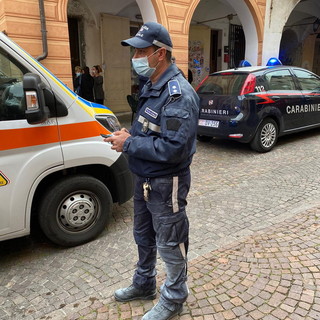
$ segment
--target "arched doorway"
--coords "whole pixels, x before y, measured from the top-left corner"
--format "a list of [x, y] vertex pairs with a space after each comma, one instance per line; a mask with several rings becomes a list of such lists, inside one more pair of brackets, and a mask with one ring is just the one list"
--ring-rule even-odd
[[259, 50], [261, 41], [262, 27], [260, 11], [256, 12], [257, 5], [252, 6], [250, 1], [216, 0], [198, 0], [191, 21], [189, 35], [189, 67], [192, 70], [195, 80], [193, 84], [196, 87], [203, 78], [210, 72], [212, 72], [238, 66], [240, 61], [244, 59], [249, 60], [253, 65], [257, 65], [259, 61]]
[[[220, 3], [224, 6], [232, 9], [232, 21], [236, 27], [240, 25], [243, 31], [243, 37], [245, 37], [244, 58], [250, 60], [252, 64], [258, 64], [261, 59], [261, 51], [263, 23], [263, 13], [265, 9], [265, 5], [253, 0], [190, 0], [179, 3], [171, 0], [153, 0], [149, 1], [139, 0], [108, 1], [108, 3], [95, 0], [68, 0], [80, 4], [85, 4], [88, 9], [86, 12], [93, 17], [85, 20], [88, 26], [85, 30], [91, 29], [94, 34], [99, 34], [101, 12], [120, 17], [128, 18], [130, 24], [134, 21], [141, 24], [147, 21], [157, 21], [163, 24], [170, 32], [174, 46], [174, 51], [173, 53], [180, 68], [186, 73], [189, 66], [189, 36], [190, 24], [195, 13], [199, 5], [203, 3], [211, 8]], [[210, 31], [210, 36], [214, 43], [217, 61], [215, 63], [210, 62], [209, 66], [205, 69], [207, 73], [213, 69], [222, 69], [228, 66], [227, 62], [223, 61], [225, 50], [228, 50], [228, 42], [223, 42], [223, 32], [216, 31], [214, 32]], [[97, 36], [87, 37], [85, 54], [86, 58], [86, 64], [93, 64], [93, 58], [99, 61], [99, 55], [102, 64], [109, 50], [104, 50], [104, 45], [102, 41], [99, 49], [99, 41], [95, 41]], [[110, 99], [109, 102], [116, 110], [121, 110], [121, 104], [124, 105], [123, 98], [122, 102]], [[121, 87], [126, 87], [121, 79], [110, 83], [106, 90], [110, 89], [115, 83], [120, 83]], [[113, 39], [121, 40], [121, 37], [117, 38], [116, 34], [112, 34]], [[228, 39], [229, 33], [229, 27], [226, 33]], [[229, 16], [228, 25], [230, 25], [230, 15], [226, 14]], [[125, 96], [124, 91], [119, 96]], [[119, 48], [118, 52], [125, 52]], [[218, 62], [219, 56], [220, 51], [220, 62]], [[128, 87], [124, 90], [128, 91]], [[107, 95], [107, 102], [109, 98]], [[105, 64], [107, 70], [107, 64]]]
[[[120, 1], [114, 0], [106, 2], [95, 0], [69, 0], [67, 8], [69, 24], [69, 32], [72, 26], [69, 21], [75, 20], [78, 27], [78, 32], [70, 39], [71, 51], [71, 60], [73, 64], [81, 62], [81, 66], [87, 66], [100, 65], [103, 71], [105, 98], [104, 103], [110, 107], [114, 112], [126, 112], [130, 110], [126, 97], [128, 94], [132, 94], [137, 86], [136, 82], [136, 78], [131, 69], [130, 58], [130, 49], [121, 47], [120, 41], [134, 35], [139, 29], [143, 23], [143, 18], [137, 1], [133, 0], [126, 0]], [[150, 9], [143, 7], [145, 15], [151, 16], [152, 12]], [[78, 48], [78, 52], [73, 52], [73, 48]], [[78, 46], [73, 44], [78, 42]]]
[[[283, 60], [282, 63], [287, 64], [294, 65], [303, 67], [317, 73], [320, 68], [319, 62], [317, 58], [319, 53], [317, 50], [318, 46], [317, 38], [320, 32], [320, 22], [319, 18], [320, 14], [320, 4], [318, 0], [304, 0], [297, 3], [288, 16], [288, 18], [284, 26], [280, 44], [279, 55]], [[292, 39], [288, 39], [288, 34], [295, 35]]]
[[301, 65], [301, 46], [300, 48], [298, 37], [296, 33], [292, 29], [288, 29], [283, 32], [280, 44], [279, 57], [279, 58], [283, 64], [288, 65]]
[[[273, 7], [267, 7], [263, 51], [263, 63], [266, 63], [270, 57], [277, 57], [281, 54], [286, 63], [290, 63], [290, 61], [295, 64], [312, 70], [314, 57], [314, 49], [317, 36], [315, 33], [319, 31], [313, 31], [316, 22], [320, 15], [320, 4], [318, 0], [294, 0], [292, 1], [273, 2]], [[301, 53], [295, 52], [294, 62], [291, 57], [282, 55], [285, 52], [290, 52], [289, 47], [291, 44], [286, 39], [289, 32], [296, 34], [296, 48]]]

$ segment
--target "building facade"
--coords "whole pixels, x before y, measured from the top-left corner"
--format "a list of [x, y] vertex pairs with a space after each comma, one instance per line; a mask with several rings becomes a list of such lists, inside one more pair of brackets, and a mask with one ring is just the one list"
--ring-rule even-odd
[[292, 64], [304, 67], [315, 72], [320, 73], [319, 46], [320, 1], [316, 0], [107, 0], [0, 0], [0, 29], [35, 57], [42, 59], [42, 63], [71, 88], [73, 88], [72, 78], [74, 65], [89, 66], [100, 64], [103, 70], [105, 94], [105, 104], [109, 106], [116, 112], [128, 111], [129, 107], [126, 101], [126, 95], [134, 92], [137, 86], [136, 77], [132, 71], [130, 63], [130, 49], [121, 47], [120, 41], [135, 34], [145, 21], [156, 21], [166, 26], [172, 37], [176, 62], [186, 75], [189, 68], [192, 72], [195, 87], [208, 73], [236, 66], [240, 60], [247, 59], [254, 65], [265, 64], [270, 57], [280, 57], [285, 64]]

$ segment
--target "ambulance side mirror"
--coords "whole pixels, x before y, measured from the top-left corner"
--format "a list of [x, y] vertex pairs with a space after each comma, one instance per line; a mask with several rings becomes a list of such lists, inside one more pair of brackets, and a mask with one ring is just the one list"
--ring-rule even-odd
[[25, 96], [26, 104], [26, 108], [25, 115], [27, 120], [29, 124], [38, 124], [43, 122], [47, 120], [50, 113], [48, 108], [45, 104], [44, 91], [44, 86], [39, 75], [31, 73], [26, 73], [23, 78], [23, 88]]

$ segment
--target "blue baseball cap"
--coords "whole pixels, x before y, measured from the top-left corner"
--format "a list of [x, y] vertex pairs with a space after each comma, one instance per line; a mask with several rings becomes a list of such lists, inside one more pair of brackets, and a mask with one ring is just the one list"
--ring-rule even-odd
[[149, 47], [153, 45], [160, 47], [162, 47], [171, 52], [173, 47], [171, 39], [167, 29], [160, 24], [155, 22], [148, 22], [143, 25], [135, 36], [129, 39], [121, 41], [122, 46], [131, 46], [139, 49]]

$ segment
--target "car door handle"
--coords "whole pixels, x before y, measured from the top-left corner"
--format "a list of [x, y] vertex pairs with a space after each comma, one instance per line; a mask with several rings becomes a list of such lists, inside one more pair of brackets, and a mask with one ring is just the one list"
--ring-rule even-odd
[[272, 100], [276, 101], [280, 100], [280, 96], [274, 96], [273, 95]]

